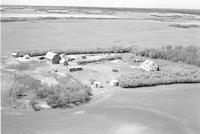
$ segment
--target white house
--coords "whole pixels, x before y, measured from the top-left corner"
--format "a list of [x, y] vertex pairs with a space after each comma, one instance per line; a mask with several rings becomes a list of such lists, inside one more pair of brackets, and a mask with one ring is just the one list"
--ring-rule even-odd
[[114, 87], [115, 86], [119, 86], [119, 81], [117, 80], [111, 80], [110, 82], [110, 86]]
[[45, 56], [46, 59], [52, 60], [54, 57], [54, 56], [58, 55], [56, 53], [52, 52], [47, 52]]
[[145, 60], [144, 62], [140, 64], [141, 69], [148, 71], [158, 71], [159, 67], [154, 61], [149, 60]]

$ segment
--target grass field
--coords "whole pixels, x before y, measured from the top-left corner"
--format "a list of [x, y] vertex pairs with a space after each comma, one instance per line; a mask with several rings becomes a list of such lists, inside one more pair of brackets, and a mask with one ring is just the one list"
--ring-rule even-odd
[[171, 46], [180, 45], [186, 46], [189, 45], [199, 45], [200, 39], [197, 35], [200, 33], [200, 29], [198, 28], [187, 29], [175, 28], [170, 26], [166, 23], [147, 20], [148, 21], [140, 20], [97, 20], [77, 19], [69, 20], [71, 19], [63, 21], [62, 20], [48, 21], [50, 20], [42, 21], [31, 21], [8, 23], [2, 23], [2, 55], [4, 55], [15, 50], [37, 49], [39, 48], [54, 49], [61, 48], [59, 49], [68, 48], [86, 48], [107, 47], [115, 45], [123, 46], [127, 46], [136, 45], [143, 47], [160, 47], [166, 45], [173, 45]]

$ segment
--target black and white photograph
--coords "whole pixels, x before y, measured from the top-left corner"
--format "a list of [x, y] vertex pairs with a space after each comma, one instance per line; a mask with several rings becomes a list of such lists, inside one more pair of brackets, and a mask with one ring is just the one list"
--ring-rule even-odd
[[194, 0], [2, 0], [0, 9], [1, 15], [1, 58], [0, 62], [1, 112], [1, 134], [200, 134], [200, 0]]

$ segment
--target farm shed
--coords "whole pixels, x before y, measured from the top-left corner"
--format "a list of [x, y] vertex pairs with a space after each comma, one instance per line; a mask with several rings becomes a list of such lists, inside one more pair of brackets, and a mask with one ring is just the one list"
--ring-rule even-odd
[[141, 69], [148, 71], [158, 71], [159, 70], [159, 66], [153, 61], [149, 60], [145, 60], [144, 62], [140, 64]]
[[72, 66], [74, 67], [69, 67], [69, 72], [79, 71], [83, 70], [82, 66]]
[[111, 80], [110, 82], [110, 86], [114, 87], [115, 86], [119, 86], [119, 81], [117, 80]]
[[103, 88], [102, 84], [100, 83], [102, 82], [95, 81], [93, 84], [95, 88]]
[[18, 53], [17, 52], [13, 52], [12, 55], [12, 57], [18, 57]]
[[61, 64], [65, 66], [67, 66], [68, 65], [68, 61], [66, 59], [62, 58], [59, 62]]

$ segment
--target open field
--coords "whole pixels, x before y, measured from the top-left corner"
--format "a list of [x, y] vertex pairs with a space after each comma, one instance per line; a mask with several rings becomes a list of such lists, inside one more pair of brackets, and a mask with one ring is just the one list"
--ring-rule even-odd
[[56, 21], [33, 21], [9, 23], [2, 23], [2, 54], [4, 55], [14, 50], [20, 50], [44, 48], [48, 49], [63, 48], [87, 48], [106, 47], [110, 46], [115, 45], [125, 46], [136, 45], [144, 47], [160, 47], [164, 45], [181, 45], [185, 46], [190, 45], [194, 45], [198, 46], [200, 41], [199, 35], [200, 33], [200, 28], [184, 29], [171, 27], [166, 23], [152, 21], [130, 20], [90, 20], [74, 19], [76, 20]]
[[200, 86], [199, 84], [182, 85], [160, 86], [155, 87], [141, 88], [130, 90], [116, 90], [103, 99], [91, 103], [77, 108], [62, 111], [58, 110], [37, 112], [36, 113], [16, 111], [12, 111], [2, 110], [2, 133], [7, 134], [20, 134], [24, 133], [35, 134], [40, 134], [44, 133], [53, 134], [57, 133], [62, 134], [68, 133], [83, 134], [123, 134], [131, 134], [135, 133], [140, 134], [153, 134], [157, 133], [162, 134], [198, 134], [200, 130], [198, 125], [199, 123], [200, 112], [199, 105], [199, 90]]

